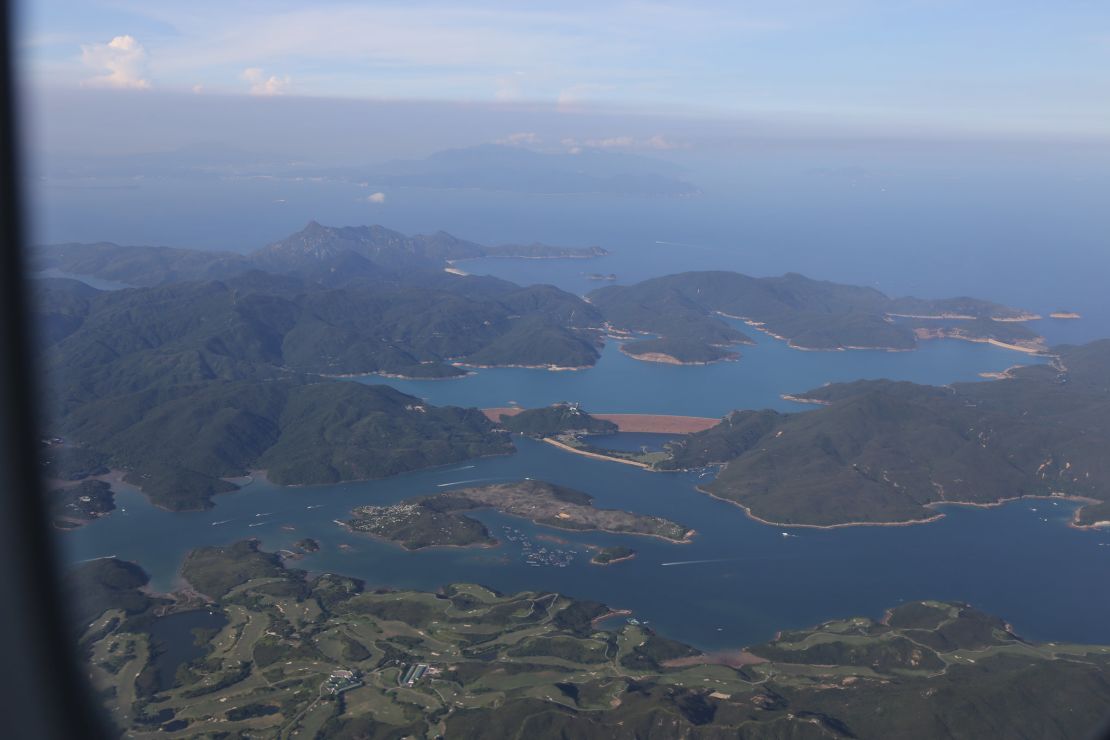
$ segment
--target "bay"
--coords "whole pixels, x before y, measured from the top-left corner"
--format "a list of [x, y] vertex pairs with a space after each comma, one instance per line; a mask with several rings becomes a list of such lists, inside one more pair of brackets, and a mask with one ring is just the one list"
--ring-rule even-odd
[[[742, 646], [771, 638], [776, 630], [805, 627], [827, 619], [863, 614], [879, 618], [884, 609], [908, 599], [956, 599], [1005, 617], [1021, 635], [1040, 640], [1104, 642], [1110, 640], [1110, 591], [1097, 586], [1110, 578], [1110, 533], [1069, 528], [1074, 503], [1029, 500], [989, 509], [948, 506], [941, 521], [915, 526], [790, 529], [765, 525], [748, 518], [740, 508], [698, 492], [695, 473], [656, 473], [573, 455], [525, 438], [517, 438], [518, 453], [373, 481], [309, 487], [279, 487], [258, 479], [237, 493], [217, 497], [214, 510], [178, 514], [154, 508], [138, 491], [120, 491], [116, 513], [59, 537], [68, 561], [111, 555], [138, 562], [151, 574], [153, 589], [174, 588], [180, 564], [189, 549], [255, 537], [267, 551], [287, 548], [303, 537], [316, 538], [322, 549], [291, 566], [360, 577], [373, 586], [432, 590], [451, 582], [478, 582], [505, 592], [551, 590], [629, 610], [667, 635], [707, 649]], [[414, 552], [342, 529], [335, 522], [357, 505], [390, 503], [455, 487], [528, 477], [546, 480], [591, 493], [596, 505], [661, 515], [698, 529], [692, 544], [680, 545], [646, 537], [558, 531], [487, 511], [477, 515], [500, 540], [506, 526], [519, 530], [539, 545], [578, 552], [568, 567], [529, 567], [516, 543], [506, 542], [490, 550], [437, 549]], [[590, 565], [586, 545], [624, 544], [638, 551], [635, 559], [608, 567]]]

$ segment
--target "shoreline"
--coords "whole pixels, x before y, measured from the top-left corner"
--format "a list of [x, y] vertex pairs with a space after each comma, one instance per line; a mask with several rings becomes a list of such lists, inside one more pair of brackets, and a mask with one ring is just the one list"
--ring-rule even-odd
[[600, 562], [595, 560], [595, 556], [590, 558], [589, 564], [602, 567], [606, 567], [612, 565], [622, 562], [634, 559], [636, 556], [636, 552], [623, 557], [610, 560], [606, 562]]
[[472, 364], [463, 362], [451, 363], [455, 367], [471, 369], [502, 369], [507, 368], [522, 369], [545, 370], [552, 372], [579, 371], [591, 369], [597, 365], [567, 366], [562, 366], [550, 364], [542, 365], [505, 364], [497, 365], [486, 365]]
[[627, 609], [615, 609], [617, 610], [612, 610], [591, 620], [591, 625], [595, 625], [601, 622], [615, 617], [626, 616], [631, 616], [633, 612]]
[[788, 393], [786, 394], [780, 394], [780, 398], [787, 401], [802, 404], [824, 406], [832, 405], [832, 402], [820, 399], [807, 398]]
[[[777, 522], [766, 519], [754, 514], [749, 507], [739, 502], [718, 495], [698, 485], [694, 488], [699, 492], [741, 508], [750, 519], [769, 526], [789, 528], [834, 529], [850, 527], [875, 526], [897, 527], [922, 525], [938, 521], [946, 516], [944, 511], [923, 519], [883, 522], [846, 522], [827, 525]], [[933, 508], [949, 505], [982, 508], [994, 508], [1024, 500], [1047, 500], [1058, 501], [1063, 500], [1088, 504], [1103, 502], [1088, 497], [1064, 495], [1040, 494], [1011, 497], [992, 502], [937, 501], [923, 504], [922, 508]], [[1079, 507], [1069, 526], [1079, 529], [1098, 529], [1102, 526], [1097, 524], [1087, 525], [1074, 524], [1075, 518], [1084, 507]]]
[[543, 441], [561, 449], [572, 453], [599, 460], [615, 462], [638, 467], [647, 470], [651, 470], [651, 466], [647, 464], [632, 460], [604, 455], [587, 451], [572, 447], [549, 437], [544, 437]]
[[[786, 343], [789, 348], [801, 351], [850, 351], [861, 350], [895, 352], [913, 352], [919, 347], [862, 346], [846, 345], [835, 347], [806, 347], [795, 344], [793, 339], [779, 335], [767, 328], [765, 323], [753, 320], [747, 317], [737, 316], [718, 311], [717, 315], [739, 321], [773, 338]], [[933, 333], [941, 330], [931, 330], [922, 328], [913, 331], [915, 338], [920, 341], [931, 339], [955, 339], [977, 343], [985, 343], [1005, 349], [1043, 356], [1049, 355], [1048, 347], [1042, 345], [1034, 347], [1009, 343], [986, 337], [975, 337], [957, 334]], [[900, 314], [885, 314], [889, 317], [946, 320], [974, 320], [975, 317], [949, 316], [916, 316]], [[1033, 313], [1017, 318], [991, 318], [991, 320], [1003, 323], [1019, 323], [1038, 320], [1044, 318]]]
[[1007, 323], [1021, 323], [1039, 320], [1043, 318], [1040, 314], [1024, 313], [1014, 316], [978, 316], [950, 313], [944, 313], [933, 315], [920, 315], [889, 312], [884, 315], [889, 317], [928, 320], [954, 320], [973, 321], [985, 318], [998, 322]]
[[1040, 356], [1050, 356], [1049, 348], [1043, 344], [1043, 338], [1037, 339], [1037, 344], [1025, 345], [1015, 344], [988, 337], [971, 336], [957, 332], [949, 333], [942, 330], [932, 330], [920, 328], [914, 330], [915, 337], [922, 342], [935, 339], [952, 339], [981, 344], [986, 344], [1004, 349]]
[[[459, 375], [443, 376], [410, 376], [396, 373], [378, 372], [367, 372], [340, 374], [318, 374], [319, 377], [331, 379], [339, 379], [343, 380], [348, 379], [366, 378], [372, 376], [382, 378], [415, 381], [438, 381], [457, 380], [476, 375], [472, 370]], [[460, 367], [453, 364], [452, 367]]]
[[717, 363], [738, 361], [742, 355], [738, 353], [729, 353], [725, 356], [716, 359], [701, 361], [685, 361], [667, 353], [657, 352], [649, 352], [638, 355], [628, 352], [623, 345], [618, 350], [626, 356], [639, 361], [680, 366], [706, 366]]

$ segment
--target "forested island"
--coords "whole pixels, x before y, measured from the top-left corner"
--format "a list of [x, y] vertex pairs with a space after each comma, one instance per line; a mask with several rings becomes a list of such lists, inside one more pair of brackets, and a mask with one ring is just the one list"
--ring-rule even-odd
[[589, 494], [541, 481], [525, 480], [516, 482], [450, 490], [436, 495], [411, 499], [389, 506], [361, 506], [352, 511], [353, 518], [343, 523], [351, 529], [384, 538], [412, 550], [436, 546], [493, 546], [496, 541], [481, 522], [464, 514], [469, 511], [490, 508], [512, 516], [526, 518], [535, 523], [564, 530], [591, 531], [654, 536], [676, 542], [687, 542], [694, 533], [686, 527], [662, 518], [617, 510], [595, 508]]
[[[636, 623], [602, 631], [598, 621], [618, 613], [606, 605], [546, 592], [498, 593], [473, 584], [447, 585], [435, 593], [370, 589], [357, 579], [284, 568], [279, 558], [249, 542], [193, 550], [181, 569], [190, 589], [160, 596], [145, 590], [147, 576], [136, 565], [112, 558], [85, 563], [72, 571], [67, 582], [77, 598], [73, 629], [97, 695], [122, 733], [179, 733], [196, 738], [220, 733], [323, 735], [339, 738], [426, 736], [477, 738], [511, 736], [524, 728], [529, 738], [753, 735], [764, 738], [945, 737], [957, 738], [1081, 736], [1099, 723], [1110, 696], [1110, 647], [1024, 641], [999, 619], [961, 603], [910, 601], [890, 609], [882, 619], [846, 618], [781, 633], [771, 642], [709, 655]], [[201, 642], [174, 661], [158, 651], [171, 622], [206, 615]]]
[[599, 548], [591, 558], [590, 563], [597, 565], [611, 565], [620, 562], [630, 560], [635, 557], [637, 551], [626, 546], [611, 546]]

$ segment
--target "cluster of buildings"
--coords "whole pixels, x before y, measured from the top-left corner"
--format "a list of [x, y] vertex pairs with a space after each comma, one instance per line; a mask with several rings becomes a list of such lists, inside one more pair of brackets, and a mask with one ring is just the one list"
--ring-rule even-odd
[[325, 683], [325, 690], [332, 694], [339, 694], [343, 692], [363, 685], [360, 673], [356, 671], [341, 669], [334, 670]]
[[429, 669], [429, 665], [421, 663], [410, 666], [404, 673], [401, 678], [400, 684], [404, 686], [411, 687], [424, 676]]

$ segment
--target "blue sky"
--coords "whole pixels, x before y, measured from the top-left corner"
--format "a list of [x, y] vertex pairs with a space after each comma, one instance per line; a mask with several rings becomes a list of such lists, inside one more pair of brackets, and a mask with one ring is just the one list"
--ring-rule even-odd
[[780, 117], [798, 121], [991, 133], [1100, 137], [1110, 135], [1110, 3], [1105, 0], [780, 0], [776, 2], [401, 2], [268, 2], [42, 0], [23, 6], [20, 40], [25, 75], [34, 87], [106, 89], [212, 94], [347, 97], [368, 99], [540, 103], [568, 108], [598, 106], [698, 114]]

